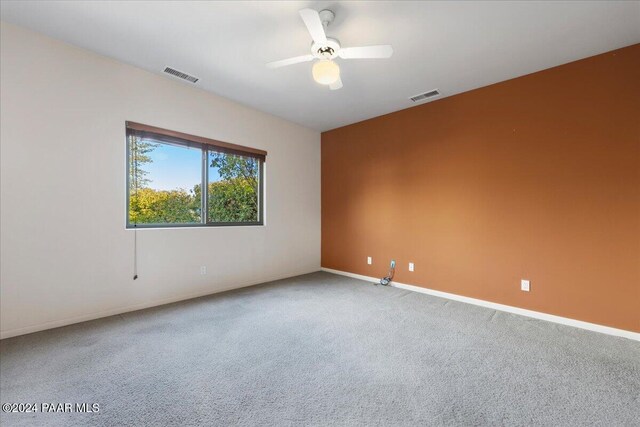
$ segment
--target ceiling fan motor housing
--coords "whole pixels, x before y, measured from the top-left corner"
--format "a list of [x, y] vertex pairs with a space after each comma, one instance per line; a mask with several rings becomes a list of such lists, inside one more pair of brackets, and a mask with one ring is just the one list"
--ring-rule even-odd
[[327, 38], [327, 43], [317, 43], [313, 42], [311, 46], [311, 52], [313, 56], [319, 59], [333, 59], [337, 57], [340, 49], [340, 44], [338, 40], [331, 38]]
[[[327, 43], [317, 43], [313, 42], [311, 48], [311, 53], [318, 59], [330, 60], [335, 58], [340, 48], [339, 40], [327, 37]], [[328, 26], [333, 22], [335, 15], [333, 11], [326, 9], [319, 11], [318, 15], [325, 31]]]

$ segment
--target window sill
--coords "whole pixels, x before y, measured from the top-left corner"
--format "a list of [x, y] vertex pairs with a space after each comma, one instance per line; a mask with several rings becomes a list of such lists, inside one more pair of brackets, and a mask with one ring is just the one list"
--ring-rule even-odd
[[250, 223], [244, 224], [230, 223], [228, 224], [222, 223], [220, 224], [190, 224], [178, 225], [174, 224], [168, 225], [161, 225], [157, 224], [151, 225], [139, 225], [135, 226], [131, 225], [128, 225], [124, 228], [127, 230], [149, 230], [172, 229], [186, 229], [201, 228], [205, 229], [214, 228], [223, 228], [246, 227], [263, 227], [266, 225], [263, 223]]

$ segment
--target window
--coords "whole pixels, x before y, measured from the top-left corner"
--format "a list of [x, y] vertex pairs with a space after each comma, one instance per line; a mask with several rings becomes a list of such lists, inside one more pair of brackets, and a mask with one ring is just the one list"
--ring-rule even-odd
[[263, 168], [266, 155], [264, 151], [180, 133], [131, 122], [127, 122], [127, 228], [244, 225], [263, 225]]

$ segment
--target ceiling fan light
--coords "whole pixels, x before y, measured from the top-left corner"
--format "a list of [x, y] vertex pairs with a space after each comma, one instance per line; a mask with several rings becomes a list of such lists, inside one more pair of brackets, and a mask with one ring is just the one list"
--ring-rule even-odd
[[320, 60], [313, 65], [312, 72], [313, 77], [316, 82], [325, 85], [329, 85], [336, 82], [340, 76], [340, 70], [338, 65], [334, 62], [330, 60]]

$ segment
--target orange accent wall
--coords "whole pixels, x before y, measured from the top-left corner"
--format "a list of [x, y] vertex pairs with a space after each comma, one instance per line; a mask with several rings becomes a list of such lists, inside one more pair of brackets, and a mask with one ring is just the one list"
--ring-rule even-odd
[[[397, 260], [396, 281], [623, 329], [640, 332], [640, 44], [632, 46], [322, 133], [322, 267], [382, 278], [391, 259]], [[520, 278], [531, 279], [531, 293], [520, 292]], [[415, 273], [408, 272], [408, 262], [415, 262]], [[366, 265], [367, 256], [373, 256], [373, 266]]]

